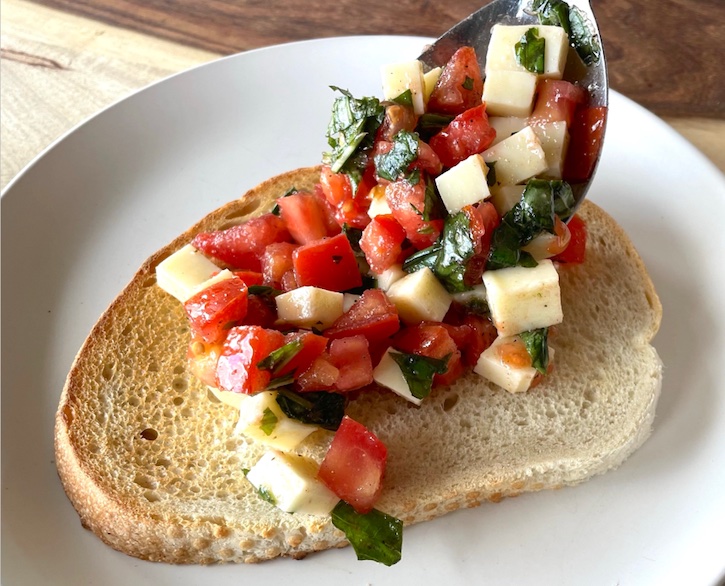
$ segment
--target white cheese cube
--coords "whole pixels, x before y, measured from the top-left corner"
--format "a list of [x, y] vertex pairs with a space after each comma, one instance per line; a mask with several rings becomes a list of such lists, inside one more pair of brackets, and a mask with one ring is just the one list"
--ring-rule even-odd
[[426, 105], [431, 95], [439, 79], [442, 72], [442, 67], [436, 67], [424, 74], [424, 96]]
[[455, 214], [467, 205], [472, 205], [491, 196], [486, 178], [488, 169], [480, 154], [474, 154], [465, 159], [435, 178], [435, 182], [443, 202], [449, 214]]
[[492, 116], [500, 116], [527, 117], [532, 113], [537, 80], [536, 74], [526, 72], [494, 70], [488, 72], [484, 84], [483, 101], [486, 105], [486, 111]]
[[392, 212], [388, 204], [385, 192], [385, 186], [377, 185], [372, 188], [369, 195], [370, 199], [370, 205], [368, 211], [369, 218], [373, 218], [378, 215], [382, 215], [391, 214]]
[[282, 322], [293, 324], [299, 327], [323, 329], [327, 328], [339, 317], [343, 314], [344, 298], [342, 293], [311, 286], [304, 286], [279, 295], [275, 299], [279, 318]]
[[312, 433], [318, 429], [316, 426], [303, 423], [287, 416], [282, 410], [276, 400], [277, 396], [277, 391], [265, 391], [252, 395], [244, 395], [239, 404], [239, 418], [236, 428], [237, 432], [268, 446], [285, 451], [291, 450]]
[[550, 326], [561, 323], [563, 319], [558, 272], [550, 260], [542, 260], [536, 267], [528, 268], [519, 266], [487, 271], [483, 273], [483, 282], [486, 287], [488, 302], [493, 322], [500, 336], [511, 336], [521, 332]]
[[[509, 336], [505, 337], [498, 337], [480, 356], [474, 369], [475, 372], [495, 384], [512, 393], [518, 393], [528, 390], [538, 371], [530, 363], [530, 358], [522, 341], [516, 336]], [[553, 360], [553, 349], [549, 347], [549, 361]], [[521, 365], [521, 363], [528, 359], [529, 365]]]
[[343, 293], [343, 313], [347, 312], [361, 296], [359, 295], [348, 293]]
[[415, 114], [420, 115], [425, 112], [424, 90], [425, 86], [422, 63], [416, 60], [404, 62], [384, 65], [381, 69], [384, 99], [388, 100], [392, 100], [398, 97], [407, 90], [411, 90], [413, 107]]
[[496, 132], [496, 136], [491, 145], [492, 146], [507, 138], [526, 127], [529, 124], [527, 118], [508, 116], [491, 116], [489, 119], [489, 124]]
[[406, 276], [408, 274], [402, 269], [402, 265], [398, 264], [395, 264], [376, 276], [377, 287], [382, 290], [387, 292], [390, 288], [392, 284]]
[[502, 185], [512, 185], [521, 183], [545, 171], [548, 166], [544, 151], [538, 138], [531, 126], [527, 127], [485, 151], [482, 155], [485, 162], [495, 164], [496, 183]]
[[448, 310], [452, 301], [450, 294], [437, 279], [431, 270], [426, 267], [407, 275], [393, 283], [387, 291], [387, 295], [390, 300], [397, 308], [400, 319], [407, 324], [414, 324], [424, 321], [442, 321]]
[[510, 26], [497, 24], [492, 29], [486, 57], [486, 76], [493, 70], [518, 71], [527, 71], [525, 67], [519, 64], [516, 57], [515, 46], [530, 28], [535, 28], [539, 38], [544, 38], [545, 42], [544, 51], [544, 70], [540, 77], [545, 78], [562, 79], [569, 48], [568, 36], [562, 27], [545, 25], [520, 25]]
[[491, 201], [498, 212], [502, 216], [520, 201], [522, 195], [525, 189], [525, 185], [496, 185], [491, 187]]
[[416, 405], [420, 405], [422, 400], [414, 396], [411, 392], [407, 382], [400, 367], [390, 354], [398, 353], [390, 347], [385, 353], [379, 363], [373, 371], [373, 380], [378, 384], [389, 389], [395, 393]]
[[283, 453], [276, 450], [270, 450], [247, 472], [247, 478], [264, 499], [286, 512], [319, 515], [328, 515], [340, 499], [317, 478], [319, 467], [313, 460], [297, 454]]
[[157, 285], [183, 303], [199, 291], [199, 287], [221, 270], [200, 251], [191, 245], [187, 244], [157, 265], [156, 270]]
[[557, 121], [539, 125], [533, 125], [532, 128], [538, 138], [544, 151], [546, 162], [549, 167], [540, 174], [543, 178], [558, 179], [562, 177], [563, 168], [569, 141], [569, 135], [565, 121]]

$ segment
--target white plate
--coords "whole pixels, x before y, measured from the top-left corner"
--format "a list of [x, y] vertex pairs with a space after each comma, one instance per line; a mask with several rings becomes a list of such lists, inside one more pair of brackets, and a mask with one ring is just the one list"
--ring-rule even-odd
[[301, 561], [279, 560], [255, 566], [177, 567], [145, 562], [117, 553], [83, 530], [58, 481], [53, 461], [53, 418], [62, 385], [74, 355], [96, 319], [145, 258], [206, 213], [273, 174], [319, 161], [335, 83], [359, 96], [380, 94], [379, 64], [417, 56], [423, 38], [361, 37], [322, 40], [270, 48], [230, 57], [165, 80], [109, 108], [61, 139], [11, 184], [2, 200], [2, 359], [2, 556], [3, 584], [145, 584], [152, 585], [281, 583], [286, 579], [321, 585], [450, 583], [523, 584], [712, 584], [725, 568], [722, 528], [725, 524], [725, 386], [723, 374], [725, 179], [701, 154], [657, 118], [621, 96], [613, 93], [606, 148], [590, 197], [608, 210], [630, 234], [646, 263], [663, 301], [665, 316], [656, 344], [667, 369], [653, 437], [620, 469], [573, 489], [533, 494], [456, 513], [406, 531], [403, 562], [391, 568], [355, 560], [351, 549], [328, 552]]

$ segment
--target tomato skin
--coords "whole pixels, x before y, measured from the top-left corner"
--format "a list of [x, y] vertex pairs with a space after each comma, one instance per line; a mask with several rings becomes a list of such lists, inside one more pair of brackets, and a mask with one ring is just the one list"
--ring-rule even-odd
[[461, 211], [467, 216], [474, 243], [474, 254], [467, 264], [464, 279], [465, 283], [471, 286], [479, 284], [486, 265], [487, 259], [494, 230], [500, 224], [501, 219], [492, 203], [488, 202], [482, 202], [474, 206], [465, 206]]
[[383, 291], [378, 289], [369, 289], [364, 291], [360, 297], [349, 310], [337, 319], [324, 333], [331, 340], [358, 335], [362, 335], [371, 343], [390, 337], [399, 330], [400, 324], [396, 307], [387, 297]]
[[380, 274], [398, 261], [402, 252], [402, 244], [405, 239], [405, 232], [393, 215], [385, 214], [374, 217], [363, 231], [359, 246], [365, 254], [367, 262], [374, 273]]
[[562, 252], [552, 258], [552, 261], [564, 263], [576, 264], [584, 262], [586, 255], [586, 251], [587, 229], [586, 224], [578, 214], [574, 214], [570, 219], [567, 225], [570, 232], [570, 239], [567, 248]]
[[263, 296], [253, 294], [248, 296], [248, 302], [247, 313], [243, 321], [243, 325], [254, 325], [269, 329], [273, 327], [277, 318], [276, 310], [272, 302], [267, 301]]
[[437, 359], [442, 359], [448, 355], [447, 371], [443, 374], [434, 376], [434, 385], [445, 385], [450, 384], [464, 373], [461, 358], [461, 352], [447, 328], [442, 324], [424, 323], [406, 327], [393, 337], [393, 347], [405, 353], [410, 353]]
[[285, 336], [285, 343], [289, 343], [299, 339], [302, 343], [302, 346], [297, 354], [279, 371], [278, 375], [281, 376], [291, 373], [297, 376], [310, 367], [316, 358], [320, 356], [325, 352], [328, 342], [328, 338], [309, 332], [300, 331], [291, 333]]
[[320, 182], [324, 195], [333, 208], [336, 221], [341, 227], [344, 223], [353, 228], [362, 229], [366, 226], [370, 219], [367, 213], [369, 206], [369, 202], [366, 196], [375, 183], [374, 168], [371, 164], [366, 171], [354, 195], [349, 177], [342, 173], [334, 173], [329, 166], [323, 164]]
[[274, 243], [267, 246], [261, 258], [262, 270], [264, 278], [264, 284], [277, 288], [279, 288], [285, 273], [293, 269], [293, 251], [299, 246], [295, 244], [286, 242], [284, 243]]
[[328, 236], [328, 227], [324, 218], [324, 211], [318, 199], [314, 194], [307, 192], [299, 192], [278, 199], [277, 204], [280, 209], [280, 216], [292, 237], [297, 243], [305, 244]]
[[332, 363], [329, 354], [325, 352], [313, 360], [309, 367], [298, 376], [295, 382], [295, 389], [300, 392], [317, 391], [333, 391], [334, 387], [339, 375], [339, 371]]
[[470, 334], [462, 351], [463, 362], [465, 366], [472, 367], [477, 363], [481, 353], [493, 343], [497, 336], [497, 331], [491, 320], [485, 317], [473, 314], [470, 314], [464, 318], [464, 325], [470, 329]]
[[572, 183], [577, 183], [587, 181], [592, 173], [601, 149], [608, 111], [606, 107], [589, 107], [578, 109], [575, 113], [570, 129], [570, 141], [564, 166], [563, 175], [564, 179]]
[[408, 239], [418, 250], [431, 246], [439, 236], [443, 226], [443, 220], [434, 220], [426, 221], [421, 217], [425, 207], [425, 191], [426, 183], [424, 177], [421, 177], [417, 184], [413, 185], [405, 179], [398, 180], [388, 184], [385, 189], [385, 196], [393, 216], [403, 228]]
[[260, 272], [245, 270], [233, 270], [234, 275], [238, 277], [249, 287], [256, 285], [262, 285], [264, 281], [264, 275]]
[[373, 382], [373, 367], [367, 339], [361, 335], [336, 339], [331, 342], [329, 351], [331, 362], [339, 371], [339, 375], [335, 383], [335, 389], [344, 392], [349, 391], [363, 387]]
[[192, 332], [192, 336], [200, 338], [204, 342], [211, 343], [223, 340], [229, 326], [240, 321], [246, 316], [248, 303], [248, 287], [238, 276], [220, 281], [209, 286], [187, 300], [184, 306]]
[[217, 382], [216, 377], [216, 370], [218, 359], [222, 350], [222, 343], [208, 344], [199, 339], [192, 338], [187, 353], [189, 368], [190, 372], [203, 383], [210, 386], [216, 386]]
[[429, 143], [431, 148], [435, 151], [444, 167], [450, 168], [474, 154], [482, 152], [488, 148], [496, 137], [496, 131], [490, 126], [484, 106], [481, 104], [458, 115], [448, 125], [430, 139]]
[[481, 98], [483, 91], [483, 82], [480, 68], [475, 51], [472, 47], [461, 47], [454, 53], [445, 66], [428, 102], [427, 111], [441, 114], [456, 115], [481, 104]]
[[246, 394], [253, 394], [265, 389], [271, 379], [271, 373], [267, 370], [261, 370], [257, 367], [258, 363], [284, 344], [284, 336], [280, 332], [256, 326], [238, 326], [230, 329], [224, 343], [216, 367], [217, 386], [223, 390]]
[[362, 280], [357, 261], [353, 250], [347, 237], [343, 234], [311, 242], [296, 249], [293, 254], [294, 273], [298, 286], [313, 286], [339, 292], [361, 286]]
[[364, 514], [370, 512], [379, 498], [382, 490], [387, 458], [387, 448], [375, 435], [364, 426], [346, 415], [334, 436], [329, 449], [320, 467], [318, 478], [338, 496], [353, 507], [359, 513]]
[[290, 235], [283, 221], [275, 215], [268, 213], [227, 229], [213, 232], [205, 232], [196, 235], [192, 242], [193, 246], [206, 254], [219, 260], [237, 269], [245, 269], [260, 272], [262, 268], [260, 258], [266, 246], [274, 242], [284, 242], [290, 240]]
[[587, 102], [588, 94], [585, 89], [563, 80], [543, 79], [537, 85], [537, 99], [531, 116], [529, 120], [529, 124], [542, 124], [564, 120], [570, 129], [576, 107]]

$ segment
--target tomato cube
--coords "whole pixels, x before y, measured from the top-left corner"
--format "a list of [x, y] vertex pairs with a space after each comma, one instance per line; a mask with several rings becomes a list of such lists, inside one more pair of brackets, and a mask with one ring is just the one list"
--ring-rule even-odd
[[365, 254], [367, 262], [374, 273], [380, 274], [398, 261], [402, 252], [402, 244], [405, 239], [405, 232], [393, 215], [376, 215], [363, 231], [359, 246]]
[[248, 301], [248, 287], [239, 277], [235, 277], [217, 282], [204, 289], [187, 300], [184, 304], [192, 334], [206, 342], [210, 343], [222, 340], [231, 326], [240, 321], [246, 316]]
[[270, 244], [265, 249], [261, 259], [263, 278], [264, 276], [264, 284], [277, 288], [279, 288], [285, 273], [293, 269], [292, 255], [294, 250], [299, 246], [296, 244], [284, 242]]
[[608, 111], [606, 107], [579, 108], [575, 113], [570, 129], [570, 141], [564, 166], [563, 176], [565, 180], [574, 183], [586, 181], [592, 174], [602, 145]]
[[382, 491], [387, 457], [387, 448], [375, 435], [364, 426], [346, 415], [334, 436], [329, 449], [321, 465], [318, 475], [319, 479], [338, 496], [353, 507], [359, 513], [364, 514], [372, 510]]
[[447, 371], [441, 375], [436, 374], [434, 378], [434, 384], [450, 384], [456, 379], [463, 374], [463, 368], [461, 360], [461, 353], [451, 335], [443, 324], [423, 323], [417, 325], [406, 327], [393, 337], [393, 347], [405, 353], [410, 353], [437, 359], [448, 357]]
[[388, 298], [382, 290], [376, 289], [369, 289], [364, 291], [348, 311], [341, 316], [324, 332], [328, 338], [336, 339], [359, 335], [364, 336], [370, 342], [385, 339], [396, 333], [401, 328], [396, 307]]
[[218, 360], [216, 370], [216, 377], [219, 389], [246, 394], [252, 394], [265, 390], [271, 379], [270, 371], [257, 368], [258, 363], [284, 344], [284, 336], [280, 332], [256, 326], [238, 326], [230, 329]]
[[366, 226], [370, 219], [367, 213], [369, 206], [368, 193], [375, 184], [374, 168], [372, 164], [365, 172], [356, 191], [353, 195], [352, 185], [348, 176], [342, 173], [334, 173], [329, 166], [325, 165], [322, 169], [320, 181], [323, 193], [333, 209], [336, 221], [341, 227], [344, 223], [353, 228], [362, 229]]
[[458, 48], [446, 64], [440, 77], [430, 96], [427, 107], [428, 111], [441, 114], [457, 115], [469, 109], [481, 104], [483, 89], [482, 75], [475, 51], [471, 46]]
[[537, 99], [530, 120], [530, 124], [542, 124], [559, 121], [565, 121], [569, 129], [577, 106], [587, 103], [588, 95], [586, 90], [567, 81], [550, 79], [542, 79], [537, 85]]
[[313, 360], [310, 366], [300, 374], [295, 382], [295, 387], [299, 392], [316, 391], [332, 391], [339, 375], [339, 370], [330, 362], [330, 356], [326, 353], [324, 353]]
[[425, 220], [423, 216], [425, 211], [425, 197], [426, 183], [422, 178], [417, 184], [413, 185], [406, 179], [397, 180], [387, 185], [385, 189], [385, 195], [392, 214], [405, 231], [406, 236], [418, 250], [431, 246], [437, 239], [443, 227], [443, 220]]
[[340, 292], [357, 287], [362, 286], [362, 279], [355, 254], [347, 238], [343, 233], [339, 235], [311, 242], [296, 249], [293, 254], [293, 262], [296, 281], [299, 287], [312, 286]]
[[274, 305], [274, 301], [259, 295], [248, 295], [248, 303], [247, 314], [243, 321], [243, 325], [254, 325], [266, 328], [272, 328], [277, 319], [276, 309]]
[[217, 362], [222, 350], [222, 344], [218, 343], [212, 344], [206, 343], [201, 340], [192, 338], [187, 353], [189, 368], [190, 372], [203, 383], [212, 386], [217, 386], [216, 373]]
[[552, 261], [567, 263], [581, 263], [585, 261], [586, 251], [587, 229], [585, 223], [578, 214], [574, 214], [570, 219], [567, 225], [570, 233], [570, 240], [565, 250], [552, 258]]
[[249, 287], [256, 285], [262, 285], [264, 281], [263, 274], [259, 272], [246, 270], [233, 270], [234, 275], [238, 277]]
[[297, 243], [304, 244], [323, 238], [329, 235], [328, 227], [325, 218], [325, 213], [320, 201], [314, 194], [307, 192], [299, 192], [278, 199], [277, 203], [280, 209], [280, 216], [292, 237]]
[[482, 152], [490, 146], [496, 136], [496, 132], [490, 125], [483, 104], [479, 105], [464, 112], [455, 117], [448, 125], [430, 139], [429, 144], [438, 156], [443, 165], [450, 168], [474, 154]]
[[362, 334], [350, 337], [340, 338], [331, 342], [329, 351], [331, 362], [339, 371], [339, 375], [335, 384], [336, 389], [343, 392], [361, 388], [373, 382], [373, 367], [367, 339]]
[[310, 367], [315, 359], [323, 354], [327, 348], [328, 338], [309, 332], [293, 332], [285, 336], [285, 343], [291, 343], [299, 340], [300, 346], [298, 351], [285, 366], [280, 369], [278, 374], [281, 376], [292, 372], [296, 376]]

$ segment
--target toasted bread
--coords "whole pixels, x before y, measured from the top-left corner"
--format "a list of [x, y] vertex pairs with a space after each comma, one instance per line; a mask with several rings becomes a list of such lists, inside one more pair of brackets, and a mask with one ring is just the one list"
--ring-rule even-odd
[[[280, 175], [217, 210], [151, 257], [99, 320], [76, 357], [61, 396], [55, 427], [56, 462], [62, 483], [83, 524], [112, 547], [138, 558], [176, 563], [255, 562], [285, 555], [301, 558], [309, 552], [348, 545], [344, 535], [325, 517], [285, 513], [261, 499], [243, 474], [263, 454], [263, 449], [235, 433], [236, 411], [215, 399], [187, 370], [186, 356], [189, 332], [181, 304], [155, 285], [155, 266], [200, 231], [224, 228], [270, 209], [275, 199], [291, 187], [310, 189], [319, 177], [319, 168], [306, 168]], [[610, 216], [594, 204], [585, 201], [580, 210], [590, 233], [585, 263], [560, 267], [564, 320], [552, 342], [557, 352], [556, 369], [541, 385], [526, 393], [509, 394], [471, 372], [450, 387], [436, 389], [418, 408], [383, 388], [360, 392], [351, 403], [347, 413], [373, 430], [389, 449], [384, 492], [376, 507], [410, 524], [431, 519], [460, 508], [536, 490], [573, 485], [619, 465], [649, 436], [661, 384], [662, 364], [650, 342], [660, 326], [661, 304], [633, 244]], [[320, 461], [333, 434], [318, 430], [299, 449]]]

